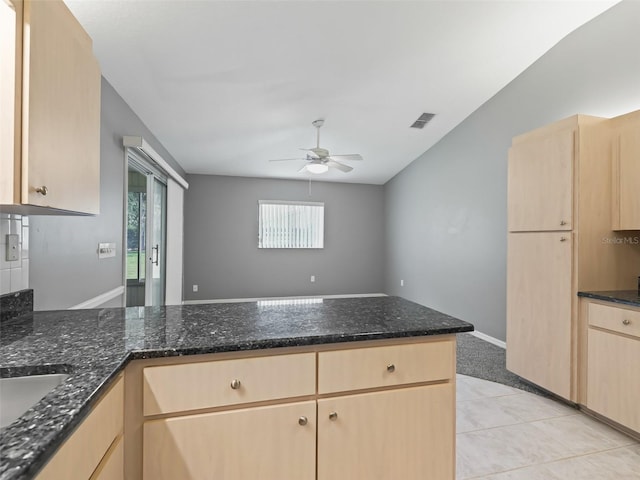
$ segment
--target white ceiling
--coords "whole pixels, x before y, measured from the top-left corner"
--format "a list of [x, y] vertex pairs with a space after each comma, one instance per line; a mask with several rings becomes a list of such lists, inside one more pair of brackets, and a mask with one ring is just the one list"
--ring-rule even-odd
[[[301, 157], [299, 147], [315, 147], [315, 131], [310, 122], [324, 117], [320, 144], [334, 154], [361, 153], [365, 162], [352, 162], [353, 172], [330, 171], [313, 179], [359, 183], [383, 184], [428, 149], [571, 31], [604, 11], [618, 1], [376, 1], [311, 1], [65, 0], [91, 36], [104, 76], [188, 173], [307, 179], [309, 173], [296, 173], [305, 161], [269, 163], [268, 159]], [[422, 131], [408, 128], [422, 112], [432, 112], [437, 115]]]

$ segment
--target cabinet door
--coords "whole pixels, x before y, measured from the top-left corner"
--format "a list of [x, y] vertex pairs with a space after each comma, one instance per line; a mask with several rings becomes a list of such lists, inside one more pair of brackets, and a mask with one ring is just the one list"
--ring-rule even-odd
[[[24, 29], [23, 113], [22, 144], [22, 203], [93, 214], [99, 213], [100, 181], [100, 70], [92, 51], [92, 41], [61, 0], [44, 1], [24, 0], [24, 23], [30, 27]], [[46, 186], [46, 195], [35, 190]]]
[[613, 226], [613, 230], [640, 230], [640, 124], [636, 128], [624, 130], [617, 138], [617, 145], [614, 139], [614, 149], [617, 150], [614, 154], [613, 183]]
[[115, 440], [122, 435], [124, 418], [124, 381], [121, 377], [110, 389], [89, 414], [75, 431], [62, 445], [55, 454], [37, 475], [36, 480], [85, 480], [90, 478]]
[[20, 174], [21, 154], [20, 149], [21, 127], [21, 91], [22, 67], [22, 2], [18, 0], [9, 0], [0, 3], [0, 73], [0, 204], [11, 204], [20, 202]]
[[453, 480], [455, 471], [455, 391], [452, 383], [322, 399], [318, 401], [318, 480], [352, 479]]
[[507, 297], [507, 369], [528, 380], [566, 399], [571, 399], [572, 359], [572, 266], [572, 234], [568, 232], [535, 232], [531, 233], [510, 233], [508, 238]]
[[144, 428], [143, 476], [144, 480], [190, 480], [205, 479], [228, 480], [282, 480], [287, 479], [312, 480], [315, 476], [316, 403], [309, 401], [299, 403], [187, 416], [145, 422]]
[[569, 230], [573, 228], [572, 204], [573, 190], [574, 132], [570, 128], [550, 134], [515, 143], [509, 151], [508, 176], [508, 228], [510, 232], [523, 231], [548, 231]]
[[90, 480], [124, 480], [124, 444], [123, 439], [121, 436], [107, 453], [96, 470], [91, 477]]
[[586, 404], [588, 408], [635, 431], [640, 433], [640, 375], [637, 368], [640, 363], [640, 339], [622, 336], [593, 329], [589, 329], [588, 336], [587, 398]]

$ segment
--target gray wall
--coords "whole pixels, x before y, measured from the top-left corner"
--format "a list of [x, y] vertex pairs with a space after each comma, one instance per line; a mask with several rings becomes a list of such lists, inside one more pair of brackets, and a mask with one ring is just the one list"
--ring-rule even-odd
[[[474, 323], [478, 331], [505, 340], [506, 264], [506, 178], [507, 152], [513, 136], [577, 113], [606, 116], [613, 116], [640, 109], [640, 62], [637, 49], [640, 42], [640, 1], [625, 1], [573, 32], [439, 142], [385, 185], [387, 234], [386, 293], [399, 295]], [[405, 280], [405, 287], [400, 287], [400, 279]]]
[[[382, 186], [318, 182], [312, 183], [310, 197], [308, 193], [309, 185], [307, 181], [280, 180], [200, 175], [189, 175], [187, 179], [190, 185], [185, 197], [185, 300], [333, 294], [377, 293], [383, 291], [384, 273], [384, 190]], [[257, 204], [260, 199], [278, 200], [325, 201], [325, 248], [317, 250], [257, 249]], [[197, 294], [192, 291], [192, 284], [200, 285]], [[310, 283], [310, 275], [316, 275], [316, 283]]]
[[[101, 99], [101, 143], [100, 147], [101, 163], [101, 183], [100, 214], [92, 217], [29, 216], [30, 228], [30, 287], [34, 289], [34, 304], [36, 310], [63, 309], [82, 302], [123, 285], [123, 259], [122, 255], [124, 200], [124, 173], [125, 161], [122, 140], [123, 135], [138, 135], [144, 137], [162, 157], [184, 176], [184, 170], [162, 146], [107, 81], [103, 77]], [[97, 250], [99, 242], [116, 242], [118, 254], [113, 258], [98, 260]], [[112, 300], [108, 305], [120, 305], [122, 300]]]

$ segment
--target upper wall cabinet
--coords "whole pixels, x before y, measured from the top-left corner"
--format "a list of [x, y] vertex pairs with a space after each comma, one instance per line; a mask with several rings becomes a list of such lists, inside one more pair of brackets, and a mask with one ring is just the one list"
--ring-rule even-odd
[[508, 218], [508, 228], [510, 232], [572, 230], [573, 218], [572, 209], [573, 195], [574, 129], [572, 124], [566, 128], [538, 131], [532, 134], [516, 137], [509, 152], [508, 179], [508, 197], [509, 201]]
[[640, 111], [612, 119], [614, 126], [613, 141], [612, 188], [612, 230], [640, 230]]
[[0, 160], [3, 172], [11, 172], [3, 182], [0, 197], [1, 210], [27, 214], [95, 214], [99, 213], [100, 185], [100, 88], [101, 76], [98, 63], [93, 54], [91, 39], [61, 0], [36, 1], [32, 0], [10, 0], [10, 6], [3, 5], [3, 26], [13, 23], [12, 31], [2, 34], [3, 47], [7, 36], [13, 48], [7, 66], [2, 65], [3, 73], [13, 64], [15, 83], [2, 84], [3, 113], [9, 110], [14, 112], [14, 118], [3, 117], [2, 129], [3, 151]]

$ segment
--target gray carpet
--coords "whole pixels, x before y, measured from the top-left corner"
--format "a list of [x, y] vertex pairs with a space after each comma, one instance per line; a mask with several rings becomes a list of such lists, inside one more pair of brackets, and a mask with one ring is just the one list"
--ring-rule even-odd
[[457, 373], [496, 382], [533, 393], [548, 397], [548, 393], [525, 381], [516, 375], [506, 370], [506, 359], [505, 350], [497, 346], [476, 337], [468, 333], [457, 334]]

